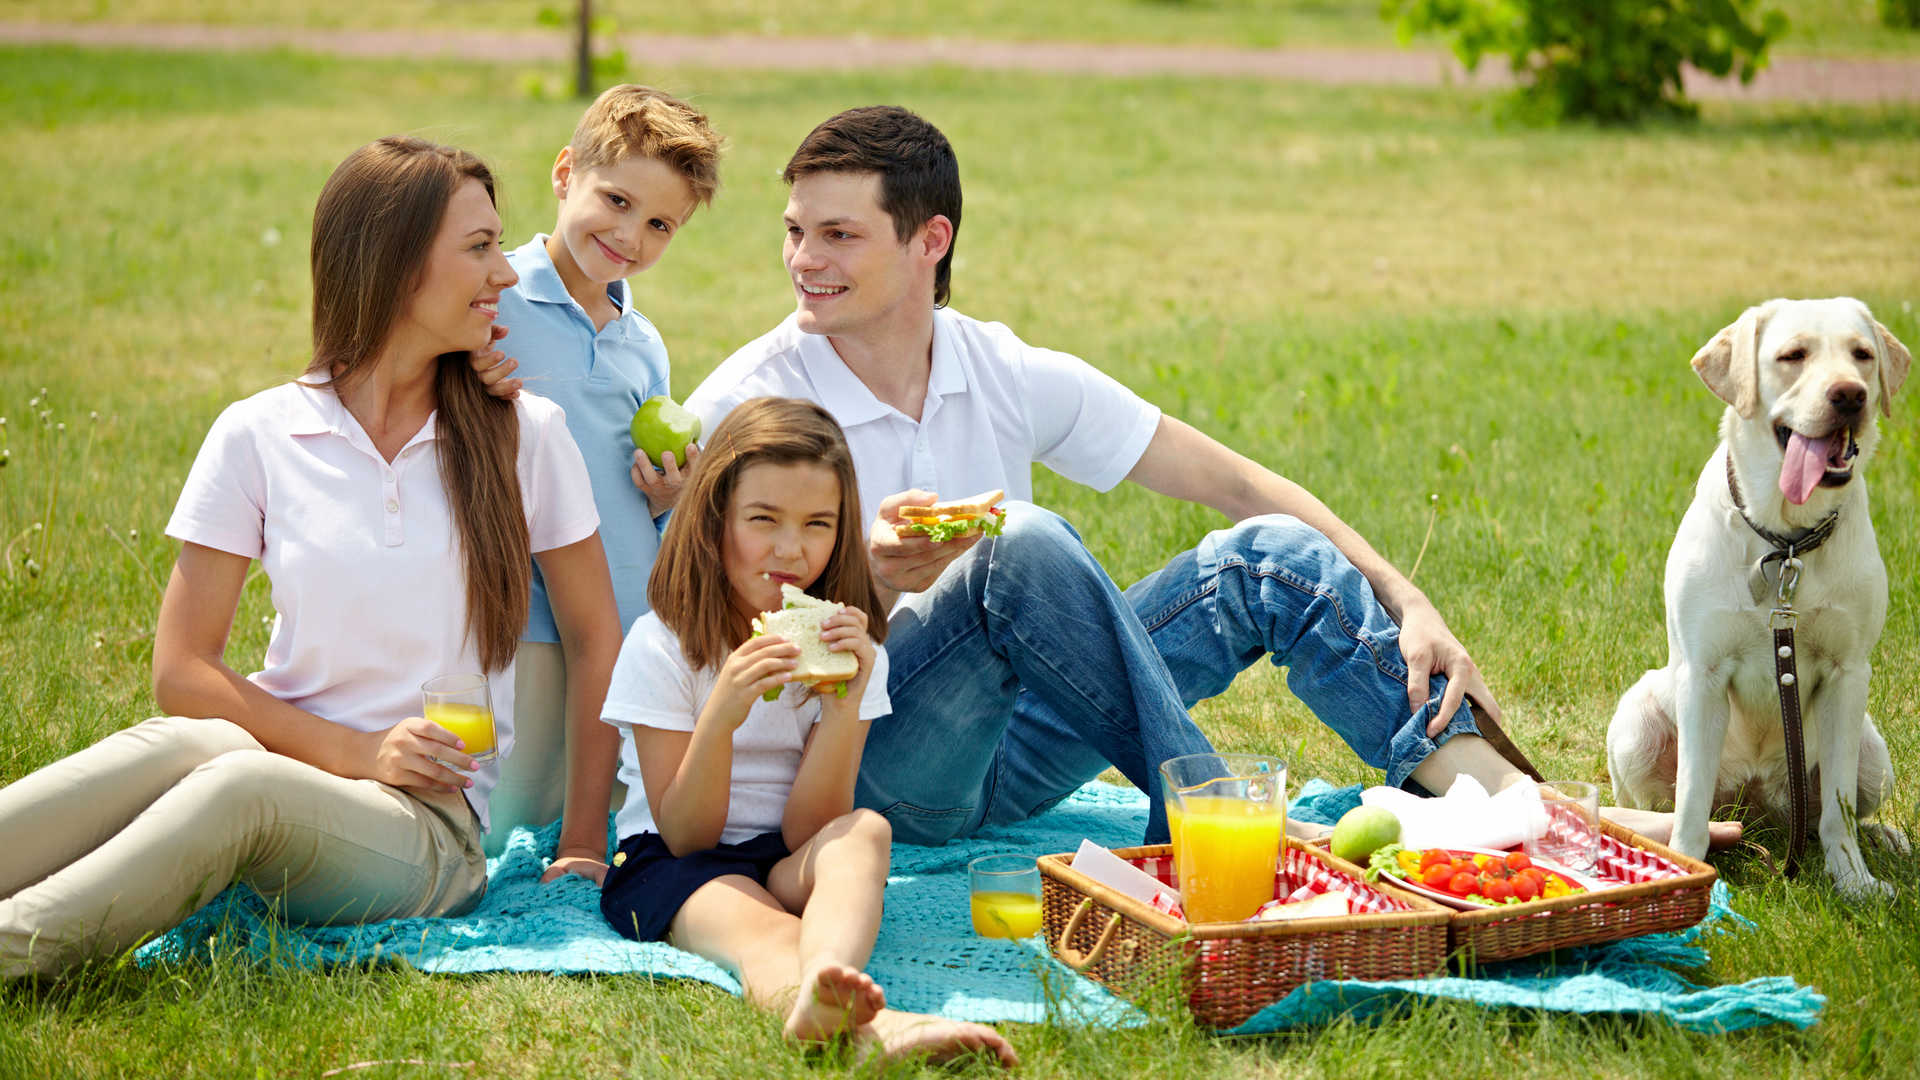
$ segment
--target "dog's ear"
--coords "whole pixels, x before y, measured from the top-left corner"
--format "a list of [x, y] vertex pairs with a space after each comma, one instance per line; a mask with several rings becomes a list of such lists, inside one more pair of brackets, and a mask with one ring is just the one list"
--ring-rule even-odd
[[1764, 321], [1772, 313], [1774, 301], [1764, 305], [1749, 308], [1733, 323], [1720, 331], [1692, 357], [1691, 366], [1710, 390], [1733, 408], [1742, 419], [1750, 419], [1757, 413], [1759, 405], [1757, 345]]
[[1890, 399], [1903, 385], [1913, 359], [1908, 348], [1883, 325], [1876, 320], [1872, 320], [1881, 348], [1881, 358], [1878, 366], [1879, 388], [1879, 404], [1883, 416], [1891, 417]]

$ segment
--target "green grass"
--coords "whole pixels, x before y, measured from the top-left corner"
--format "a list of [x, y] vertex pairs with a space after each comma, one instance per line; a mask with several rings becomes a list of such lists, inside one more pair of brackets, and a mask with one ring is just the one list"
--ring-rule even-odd
[[[1708, 109], [1699, 128], [1541, 133], [1504, 129], [1483, 97], [1195, 80], [1096, 81], [950, 72], [833, 77], [650, 70], [647, 78], [698, 99], [732, 140], [720, 201], [698, 214], [636, 294], [672, 346], [679, 392], [790, 308], [778, 259], [781, 161], [810, 125], [837, 108], [886, 99], [922, 110], [956, 142], [969, 194], [955, 274], [955, 307], [1089, 358], [1167, 408], [1311, 487], [1403, 568], [1411, 566], [1436, 515], [1417, 575], [1484, 666], [1523, 743], [1553, 774], [1604, 780], [1603, 727], [1617, 693], [1663, 655], [1658, 582], [1665, 550], [1713, 438], [1719, 407], [1686, 367], [1693, 350], [1749, 303], [1776, 295], [1860, 295], [1905, 342], [1919, 345], [1920, 111]], [[283, 55], [204, 56], [0, 49], [0, 413], [0, 783], [148, 715], [151, 624], [174, 546], [160, 535], [194, 450], [222, 404], [298, 372], [306, 354], [305, 242], [313, 200], [331, 167], [358, 143], [398, 130], [479, 149], [498, 165], [513, 238], [552, 224], [541, 178], [577, 107], [518, 97], [519, 72], [449, 64], [356, 64]], [[49, 987], [0, 989], [0, 1076], [307, 1076], [363, 1060], [475, 1061], [471, 1071], [386, 1065], [353, 1076], [819, 1075], [779, 1044], [774, 1024], [711, 988], [624, 978], [434, 977], [388, 970], [287, 975], [226, 961], [179, 971], [102, 970]], [[1818, 1027], [1706, 1038], [1654, 1021], [1552, 1017], [1427, 1005], [1390, 1024], [1253, 1040], [1214, 1041], [1169, 1018], [1132, 1033], [1021, 1026], [1011, 1033], [1033, 1076], [1140, 1075], [1845, 1075], [1887, 1073], [1918, 1057], [1920, 878], [1912, 861], [1870, 855], [1902, 893], [1887, 907], [1843, 904], [1820, 873], [1788, 886], [1745, 856], [1721, 862], [1755, 931], [1714, 939], [1706, 982], [1790, 973], [1831, 999]], [[1870, 482], [1893, 594], [1870, 701], [1905, 773], [1885, 817], [1920, 828], [1920, 709], [1920, 537], [1913, 532], [1920, 467], [1910, 392], [1895, 405]], [[1041, 471], [1038, 495], [1077, 522], [1120, 581], [1131, 581], [1217, 523], [1212, 513], [1123, 489], [1100, 497]], [[1371, 778], [1261, 667], [1197, 714], [1223, 747], [1295, 750], [1300, 775]], [[228, 657], [245, 670], [264, 648], [265, 581], [246, 591]]]
[[[852, 32], [878, 37], [1074, 40], [1281, 47], [1325, 46], [1380, 47], [1395, 44], [1394, 27], [1379, 16], [1379, 0], [1089, 0], [1083, 3], [1033, 3], [1022, 0], [959, 0], [949, 3], [854, 0], [801, 7], [769, 0], [713, 0], [697, 4], [663, 5], [598, 0], [592, 9], [622, 33], [775, 34], [816, 37]], [[268, 25], [338, 28], [421, 27], [522, 30], [571, 22], [578, 8], [572, 0], [397, 0], [377, 5], [343, 5], [316, 0], [10, 0], [7, 17], [43, 20]], [[1778, 45], [1782, 53], [1911, 55], [1920, 52], [1920, 34], [1890, 30], [1880, 25], [1872, 0], [1775, 0], [1771, 5], [1791, 19], [1791, 31]]]

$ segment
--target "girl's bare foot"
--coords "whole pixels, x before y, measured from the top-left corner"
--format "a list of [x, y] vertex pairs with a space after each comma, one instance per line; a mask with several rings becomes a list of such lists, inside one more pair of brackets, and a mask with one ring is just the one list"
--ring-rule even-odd
[[855, 1034], [872, 1022], [885, 1006], [884, 992], [866, 973], [845, 965], [827, 964], [819, 968], [809, 977], [803, 977], [797, 998], [784, 1027], [786, 1037], [803, 1042], [822, 1042], [841, 1034]]
[[[1599, 810], [1603, 818], [1664, 845], [1670, 841], [1673, 827], [1673, 814], [1669, 813], [1603, 805]], [[1737, 844], [1742, 836], [1743, 824], [1737, 820], [1709, 821], [1709, 847], [1717, 849]]]
[[994, 1028], [981, 1024], [949, 1020], [929, 1015], [882, 1010], [873, 1020], [862, 1040], [870, 1051], [888, 1059], [924, 1058], [941, 1063], [972, 1053], [986, 1056], [1009, 1068], [1018, 1065], [1018, 1058], [1009, 1042]]

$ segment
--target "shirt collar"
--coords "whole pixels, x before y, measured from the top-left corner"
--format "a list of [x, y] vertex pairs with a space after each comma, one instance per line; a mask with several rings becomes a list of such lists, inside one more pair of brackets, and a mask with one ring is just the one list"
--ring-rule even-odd
[[949, 310], [941, 307], [935, 311], [929, 386], [929, 397], [942, 397], [966, 392], [968, 388], [966, 373], [961, 361]]
[[[359, 422], [349, 413], [329, 385], [330, 380], [322, 376], [307, 376], [294, 384], [299, 388], [298, 403], [290, 406], [284, 431], [293, 436], [333, 434], [344, 439], [351, 445], [377, 457], [378, 453]], [[402, 452], [416, 444], [436, 439], [437, 409], [430, 413], [423, 425], [402, 448]]]
[[[577, 303], [567, 289], [546, 247], [549, 234], [537, 234], [513, 253], [514, 268], [521, 278], [517, 286], [521, 295], [529, 301], [573, 305]], [[610, 284], [609, 294], [618, 307], [622, 318], [630, 312], [630, 293], [627, 281], [623, 279]]]
[[[819, 395], [820, 403], [845, 427], [880, 419], [897, 411], [878, 399], [841, 359], [826, 336], [795, 331], [799, 334], [799, 351], [809, 379]], [[942, 309], [935, 312], [928, 391], [929, 406], [935, 399], [968, 391], [966, 372], [959, 358], [952, 329]], [[923, 407], [922, 416], [927, 416], [931, 410]]]

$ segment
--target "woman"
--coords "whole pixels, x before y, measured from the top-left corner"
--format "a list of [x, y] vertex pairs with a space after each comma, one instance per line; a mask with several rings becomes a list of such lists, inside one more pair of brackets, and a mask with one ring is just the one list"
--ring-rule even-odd
[[[443, 673], [486, 672], [504, 754], [511, 744], [514, 645], [526, 618], [531, 553], [547, 580], [570, 670], [583, 673], [573, 707], [597, 714], [620, 635], [585, 467], [556, 406], [527, 394], [512, 402], [489, 397], [469, 367], [469, 353], [490, 347], [497, 296], [516, 279], [501, 251], [491, 173], [472, 155], [415, 139], [387, 138], [360, 148], [333, 172], [315, 210], [312, 251], [314, 357], [304, 380], [269, 389], [224, 410], [196, 459], [167, 532], [185, 542], [162, 601], [154, 648], [154, 694], [164, 713], [0, 789], [0, 978], [57, 972], [171, 926], [236, 880], [249, 882], [301, 923], [463, 913], [485, 892], [481, 839], [498, 764], [477, 765], [453, 734], [421, 718], [421, 683]], [[263, 669], [243, 678], [221, 659], [250, 560], [260, 559], [277, 614]]]

